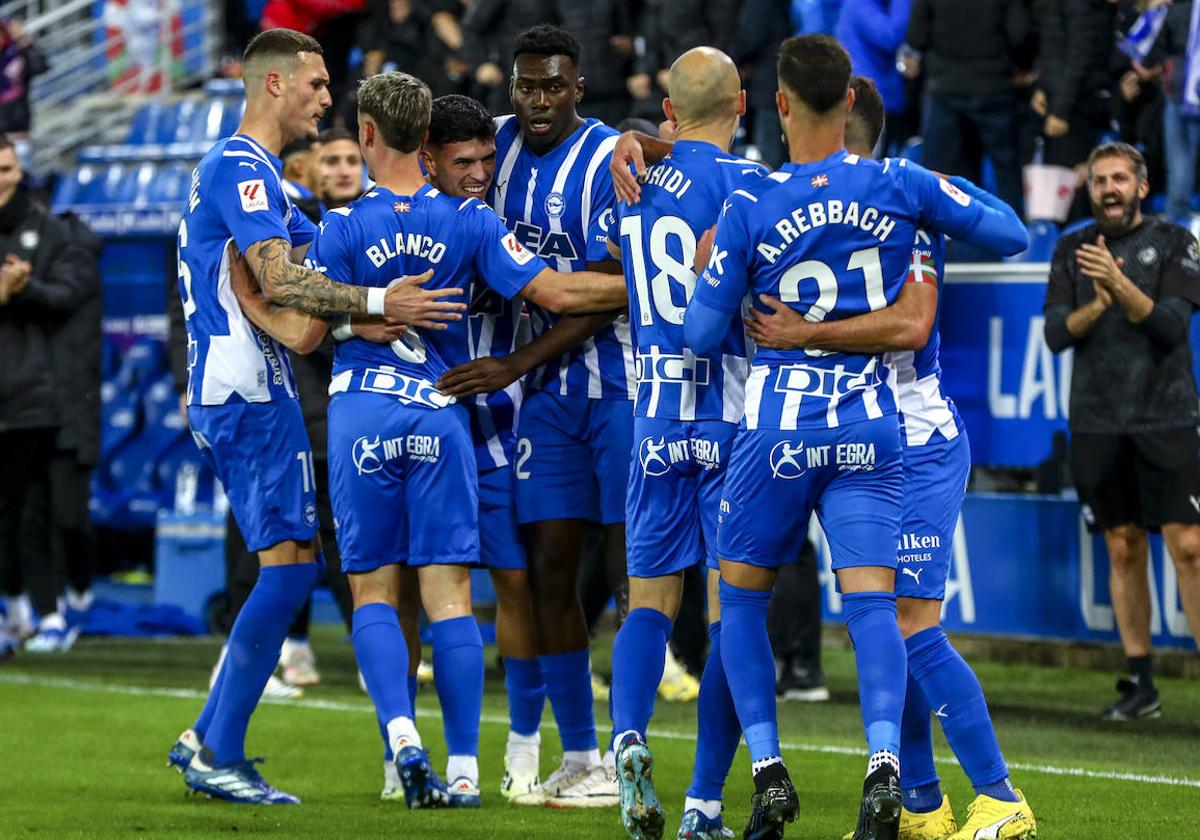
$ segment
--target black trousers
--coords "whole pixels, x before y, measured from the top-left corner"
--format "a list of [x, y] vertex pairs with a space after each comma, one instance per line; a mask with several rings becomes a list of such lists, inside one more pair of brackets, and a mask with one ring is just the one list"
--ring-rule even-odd
[[49, 503], [50, 549], [56, 568], [65, 572], [66, 581], [75, 592], [83, 593], [91, 587], [94, 574], [95, 546], [89, 507], [92, 466], [78, 462], [73, 452], [58, 450], [49, 463]]
[[[320, 457], [313, 459], [317, 485], [317, 507], [320, 539], [327, 566], [325, 584], [330, 588], [348, 631], [352, 629], [353, 603], [348, 580], [341, 568], [340, 557], [335, 537], [331, 504], [328, 492], [328, 462]], [[230, 607], [224, 630], [228, 632], [257, 581], [259, 568], [257, 556], [248, 550], [231, 514], [227, 519], [225, 551], [227, 579], [226, 591]], [[289, 630], [288, 636], [303, 638], [307, 636], [311, 617], [311, 600], [305, 603]]]
[[807, 670], [819, 670], [821, 661], [821, 596], [816, 554], [811, 542], [806, 540], [796, 562], [780, 568], [768, 614], [768, 631], [775, 656], [787, 666], [793, 664]]
[[37, 611], [43, 615], [57, 611], [57, 600], [63, 589], [63, 575], [54, 562], [49, 545], [49, 463], [53, 453], [56, 428], [0, 431], [0, 580], [6, 595], [16, 596], [27, 590]]

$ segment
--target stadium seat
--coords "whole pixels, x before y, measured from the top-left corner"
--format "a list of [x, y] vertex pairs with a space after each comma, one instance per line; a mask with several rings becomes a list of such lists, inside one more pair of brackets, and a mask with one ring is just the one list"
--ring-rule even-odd
[[1057, 239], [1059, 235], [1058, 226], [1052, 221], [1040, 220], [1031, 222], [1027, 226], [1029, 237], [1029, 247], [1023, 252], [1011, 257], [1005, 258], [1005, 262], [1028, 263], [1047, 262], [1051, 259]]
[[162, 138], [161, 142], [168, 143], [189, 143], [192, 139], [191, 134], [193, 130], [193, 117], [200, 108], [200, 104], [194, 99], [188, 98], [175, 103], [172, 108], [174, 129], [170, 135]]
[[159, 167], [154, 181], [150, 186], [148, 193], [148, 198], [151, 203], [160, 204], [178, 204], [185, 200], [190, 183], [192, 167], [181, 161], [175, 161]]
[[161, 99], [154, 99], [141, 106], [135, 114], [125, 139], [125, 143], [134, 145], [159, 142], [159, 125], [163, 119], [165, 102]]
[[227, 137], [234, 134], [240, 122], [245, 110], [245, 98], [239, 97], [234, 100], [225, 109], [223, 113], [221, 128], [219, 133], [219, 137]]
[[1085, 218], [1074, 221], [1068, 224], [1061, 230], [1060, 235], [1067, 235], [1072, 234], [1082, 229], [1093, 222], [1091, 218]]
[[908, 140], [900, 151], [900, 157], [906, 159], [911, 160], [916, 163], [921, 163], [923, 150], [923, 142], [922, 138], [918, 136]]

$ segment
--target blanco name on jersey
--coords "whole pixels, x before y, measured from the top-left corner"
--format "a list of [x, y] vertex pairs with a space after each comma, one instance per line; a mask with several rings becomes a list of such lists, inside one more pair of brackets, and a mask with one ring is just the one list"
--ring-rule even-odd
[[436, 242], [429, 236], [417, 233], [406, 233], [397, 231], [393, 239], [381, 238], [376, 245], [369, 246], [364, 253], [376, 268], [382, 267], [387, 261], [400, 255], [408, 255], [426, 259], [435, 264], [441, 261], [446, 251], [445, 243]]

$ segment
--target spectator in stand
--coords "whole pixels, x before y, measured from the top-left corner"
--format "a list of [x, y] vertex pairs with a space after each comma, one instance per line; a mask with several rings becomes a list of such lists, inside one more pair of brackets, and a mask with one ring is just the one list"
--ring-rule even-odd
[[851, 57], [854, 73], [872, 79], [884, 101], [886, 120], [882, 142], [884, 155], [893, 154], [911, 134], [905, 120], [905, 93], [904, 80], [898, 67], [897, 54], [906, 37], [909, 26], [911, 0], [857, 0], [842, 6], [835, 33]]
[[[1112, 77], [1118, 79], [1113, 94], [1113, 114], [1121, 139], [1139, 148], [1146, 159], [1151, 192], [1161, 192], [1165, 183], [1163, 160], [1163, 90], [1160, 81], [1162, 69], [1150, 54], [1157, 41], [1151, 36], [1145, 46], [1145, 54], [1130, 46], [1128, 37], [1122, 38], [1113, 54]], [[1120, 33], [1130, 32], [1142, 18], [1138, 6], [1130, 3], [1118, 3], [1115, 30]], [[1147, 9], [1160, 7], [1166, 0], [1153, 0]]]
[[12, 19], [7, 21], [0, 21], [0, 133], [22, 135], [29, 134], [31, 117], [28, 99], [30, 81], [50, 68], [44, 55], [25, 33], [21, 21]]
[[922, 163], [933, 170], [980, 181], [983, 155], [989, 156], [995, 168], [998, 196], [1021, 213], [1023, 189], [1017, 139], [1017, 106], [1013, 84], [1018, 69], [1015, 62], [1030, 34], [1030, 13], [1024, 0], [980, 0], [968, 4], [957, 0], [913, 0], [907, 40], [911, 48], [920, 51], [927, 81], [920, 133], [924, 141]]
[[363, 78], [382, 72], [395, 70], [408, 73], [426, 81], [435, 96], [461, 92], [461, 73], [452, 56], [462, 47], [463, 37], [457, 16], [462, 7], [458, 0], [434, 0], [427, 2], [412, 0], [373, 0], [369, 16], [360, 25], [359, 44], [365, 52], [362, 70]]
[[741, 7], [729, 52], [739, 66], [746, 81], [749, 108], [752, 114], [746, 127], [749, 138], [757, 149], [763, 162], [773, 169], [779, 168], [787, 159], [782, 129], [775, 102], [775, 95], [778, 88], [776, 65], [779, 44], [791, 33], [777, 23], [790, 15], [792, 0], [748, 0]]
[[[637, 24], [639, 49], [634, 61], [634, 73], [626, 82], [633, 101], [633, 114], [657, 121], [661, 112], [661, 100], [666, 94], [669, 67], [682, 53], [696, 46], [708, 45], [729, 53], [729, 42], [737, 24], [738, 4], [735, 0], [644, 0]], [[777, 19], [772, 25], [779, 27]]]
[[1167, 220], [1178, 223], [1188, 214], [1197, 174], [1197, 158], [1200, 153], [1200, 101], [1189, 106], [1184, 100], [1185, 76], [1189, 59], [1200, 62], [1200, 48], [1189, 45], [1193, 37], [1191, 29], [1194, 3], [1190, 0], [1174, 0], [1167, 11], [1165, 19], [1147, 61], [1151, 69], [1142, 68], [1136, 75], [1149, 81], [1157, 76], [1161, 76], [1164, 101], [1162, 126], [1166, 166], [1167, 201], [1164, 214]]
[[1109, 582], [1112, 604], [1131, 676], [1118, 681], [1119, 698], [1102, 713], [1107, 720], [1129, 720], [1160, 715], [1160, 699], [1152, 678], [1147, 531], [1160, 531], [1177, 573], [1179, 595], [1193, 635], [1200, 641], [1200, 441], [1197, 436], [1197, 397], [1188, 332], [1191, 318], [1200, 301], [1200, 247], [1189, 232], [1165, 221], [1143, 217], [1140, 207], [1148, 192], [1145, 163], [1139, 151], [1124, 143], [1107, 143], [1092, 151], [1087, 164], [1090, 205], [1096, 222], [1058, 240], [1045, 298], [1045, 340], [1053, 352], [1075, 347], [1069, 409], [1072, 472], [1089, 528], [1102, 531], [1111, 566]]
[[[1108, 0], [1043, 0], [1041, 6], [1038, 69], [1039, 81], [1033, 97], [1033, 108], [1043, 119], [1044, 163], [1078, 169], [1081, 185], [1085, 179], [1082, 166], [1101, 135], [1110, 126], [1112, 118], [1111, 92], [1115, 81], [1112, 70], [1115, 39], [1116, 6]], [[1070, 213], [1071, 220], [1089, 216], [1088, 191], [1080, 188]]]
[[6, 582], [10, 602], [21, 595], [17, 582], [23, 582], [41, 619], [35, 635], [26, 643], [26, 651], [43, 652], [66, 650], [73, 641], [58, 602], [64, 590], [65, 570], [58, 565], [62, 555], [50, 552], [45, 495], [49, 493], [48, 466], [60, 441], [70, 436], [71, 428], [64, 429], [64, 414], [51, 344], [67, 320], [97, 293], [98, 273], [80, 270], [82, 258], [67, 226], [33, 203], [22, 183], [23, 174], [10, 139], [0, 136], [0, 328], [0, 578]]
[[321, 43], [324, 61], [330, 77], [329, 89], [336, 101], [345, 99], [348, 93], [349, 57], [357, 45], [358, 25], [366, 17], [368, 0], [267, 0], [262, 12], [261, 29], [288, 28], [316, 37]]

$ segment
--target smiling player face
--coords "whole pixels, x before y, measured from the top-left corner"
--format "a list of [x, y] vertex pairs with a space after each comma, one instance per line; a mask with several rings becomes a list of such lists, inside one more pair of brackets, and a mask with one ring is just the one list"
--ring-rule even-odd
[[577, 103], [582, 99], [584, 86], [575, 64], [569, 57], [561, 55], [550, 56], [523, 54], [515, 59], [510, 91], [514, 111], [526, 143], [535, 153], [542, 154], [551, 150], [568, 137], [581, 122], [576, 110]]
[[428, 144], [424, 152], [425, 164], [432, 183], [440, 191], [454, 197], [469, 197], [483, 199], [492, 182], [496, 161], [495, 140], [472, 139], [467, 141], [448, 143], [444, 145]]

